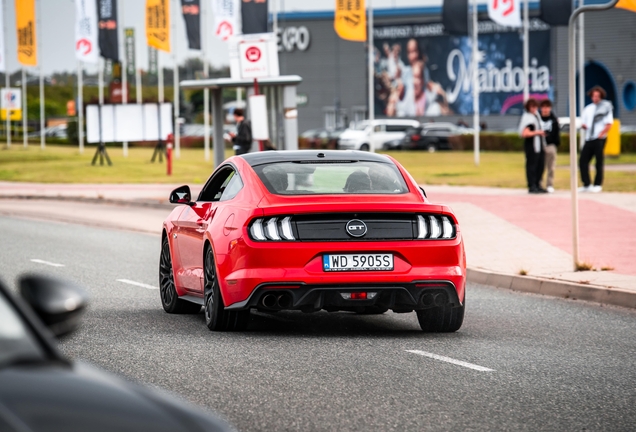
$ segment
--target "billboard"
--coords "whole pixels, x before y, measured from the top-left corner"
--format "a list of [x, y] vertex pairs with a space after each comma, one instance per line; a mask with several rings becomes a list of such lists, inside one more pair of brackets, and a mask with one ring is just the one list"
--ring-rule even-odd
[[[471, 115], [473, 110], [472, 81], [472, 41], [471, 37], [446, 35], [442, 24], [413, 24], [413, 25], [374, 26], [375, 48], [375, 97], [376, 115], [392, 117], [411, 117], [451, 115]], [[518, 115], [522, 112], [524, 80], [522, 33], [499, 26], [489, 20], [479, 24], [479, 61], [478, 72], [480, 91], [480, 111], [482, 115]], [[542, 99], [552, 95], [552, 79], [550, 71], [550, 34], [549, 27], [537, 19], [531, 21], [529, 82], [531, 96]]]

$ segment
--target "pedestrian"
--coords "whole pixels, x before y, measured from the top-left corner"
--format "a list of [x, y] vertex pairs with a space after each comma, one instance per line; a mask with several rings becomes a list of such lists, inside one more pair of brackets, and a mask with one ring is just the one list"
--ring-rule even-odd
[[524, 140], [524, 148], [526, 159], [526, 175], [529, 193], [534, 194], [543, 193], [547, 193], [547, 190], [543, 189], [540, 183], [544, 168], [544, 139], [545, 133], [541, 127], [541, 121], [538, 115], [538, 103], [536, 99], [531, 98], [526, 101], [524, 106], [525, 110], [520, 122], [519, 133]]
[[[605, 90], [599, 86], [595, 86], [589, 91], [588, 95], [592, 99], [592, 103], [586, 106], [583, 112], [582, 119], [582, 127], [586, 132], [586, 136], [585, 143], [582, 149], [579, 161], [579, 165], [583, 187], [578, 189], [582, 192], [590, 192], [597, 193], [602, 191], [602, 187], [604, 171], [604, 149], [608, 133], [613, 123], [613, 107], [610, 101], [605, 100], [606, 94]], [[590, 181], [589, 166], [592, 158], [595, 158], [596, 172], [593, 187]]]
[[236, 155], [245, 154], [249, 152], [252, 146], [252, 131], [250, 122], [244, 118], [244, 112], [241, 108], [234, 109], [234, 116], [237, 126], [237, 133], [232, 135], [233, 146]]
[[543, 131], [545, 132], [545, 145], [544, 149], [545, 161], [545, 169], [547, 173], [546, 182], [546, 190], [550, 193], [554, 193], [554, 181], [556, 165], [557, 149], [560, 143], [560, 127], [558, 119], [552, 110], [552, 102], [547, 99], [540, 102], [540, 113]]

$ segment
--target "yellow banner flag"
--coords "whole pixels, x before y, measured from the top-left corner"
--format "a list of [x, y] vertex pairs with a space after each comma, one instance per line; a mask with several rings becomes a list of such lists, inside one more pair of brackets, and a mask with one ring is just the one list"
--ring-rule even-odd
[[353, 41], [367, 41], [367, 31], [366, 26], [367, 22], [365, 10], [365, 0], [336, 0], [336, 4], [334, 26], [336, 32], [342, 39]]
[[155, 48], [169, 53], [171, 51], [170, 40], [170, 0], [146, 0], [146, 33], [148, 45]]
[[36, 32], [35, 9], [35, 0], [15, 0], [17, 38], [18, 60], [23, 66], [37, 66], [37, 47]]
[[618, 4], [614, 7], [625, 9], [634, 12], [636, 12], [636, 0], [619, 0]]

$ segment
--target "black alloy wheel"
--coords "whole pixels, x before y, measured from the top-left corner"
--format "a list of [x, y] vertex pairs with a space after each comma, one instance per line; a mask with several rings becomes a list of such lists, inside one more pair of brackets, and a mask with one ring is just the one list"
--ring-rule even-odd
[[360, 145], [360, 151], [364, 151], [366, 152], [370, 151], [370, 147], [369, 144], [365, 144], [367, 143]]
[[463, 322], [465, 309], [465, 298], [463, 303], [460, 307], [445, 306], [416, 311], [419, 324], [421, 328], [424, 332], [443, 333], [455, 332], [461, 328]]
[[160, 296], [163, 308], [167, 312], [173, 314], [196, 314], [202, 309], [200, 305], [179, 299], [175, 287], [173, 267], [172, 265], [169, 242], [167, 236], [163, 236], [159, 269]]
[[250, 315], [249, 310], [245, 311], [226, 311], [221, 295], [216, 270], [214, 256], [211, 248], [207, 245], [206, 249], [204, 263], [204, 303], [205, 321], [208, 328], [213, 331], [238, 331], [245, 330], [249, 321]]

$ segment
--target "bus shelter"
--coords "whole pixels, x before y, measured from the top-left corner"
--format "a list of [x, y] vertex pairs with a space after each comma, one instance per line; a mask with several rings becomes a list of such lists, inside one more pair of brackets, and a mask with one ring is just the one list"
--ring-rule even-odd
[[[271, 144], [279, 150], [298, 150], [297, 93], [297, 86], [303, 81], [299, 75], [290, 75], [258, 79], [259, 93], [265, 95], [267, 99], [268, 125]], [[219, 78], [215, 79], [185, 80], [180, 83], [180, 88], [192, 90], [205, 89], [210, 89], [212, 110], [214, 167], [218, 166], [225, 158], [223, 131], [224, 115], [222, 93], [224, 88], [237, 88], [245, 89], [247, 95], [254, 94], [255, 81], [250, 79]], [[249, 102], [246, 117], [250, 119]]]

